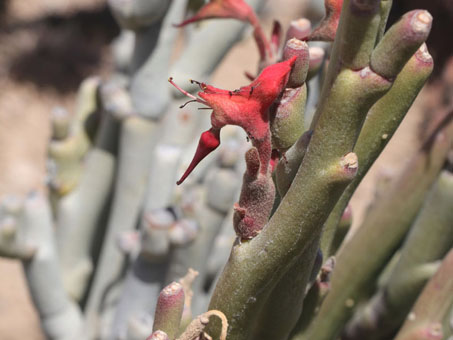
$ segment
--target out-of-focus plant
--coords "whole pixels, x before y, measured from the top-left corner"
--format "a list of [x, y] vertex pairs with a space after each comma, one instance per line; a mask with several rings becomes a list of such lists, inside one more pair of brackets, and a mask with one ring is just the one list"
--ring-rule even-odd
[[[112, 0], [108, 2], [123, 31], [115, 46], [116, 73], [106, 82], [93, 77], [81, 84], [75, 117], [59, 111], [53, 115], [53, 137], [49, 147], [51, 200], [35, 193], [23, 200], [8, 196], [2, 201], [0, 215], [0, 255], [22, 259], [30, 288], [47, 336], [53, 339], [261, 339], [327, 340], [336, 339], [438, 339], [451, 334], [451, 252], [453, 241], [453, 192], [451, 156], [453, 133], [451, 109], [442, 111], [427, 123], [421, 144], [399, 176], [382, 183], [358, 231], [343, 243], [354, 215], [348, 203], [355, 190], [394, 133], [432, 71], [433, 62], [425, 44], [433, 17], [425, 10], [410, 11], [386, 31], [392, 0], [325, 0], [326, 15], [313, 30], [307, 18], [293, 21], [285, 34], [277, 21], [268, 37], [256, 13], [261, 1], [212, 0], [203, 5], [184, 1]], [[227, 91], [207, 84], [210, 74], [247, 25], [251, 26], [260, 57], [255, 75], [247, 74], [251, 84]], [[172, 63], [180, 29], [184, 27], [184, 46]], [[307, 100], [317, 100], [315, 113], [306, 112]], [[185, 8], [199, 7], [191, 18], [184, 20]], [[308, 80], [317, 78], [323, 81], [320, 93]], [[197, 109], [195, 103], [213, 111], [209, 116]], [[312, 43], [324, 40], [326, 50]], [[181, 82], [188, 75], [200, 81]], [[245, 136], [252, 146], [247, 151]], [[51, 225], [57, 226], [55, 239]]]

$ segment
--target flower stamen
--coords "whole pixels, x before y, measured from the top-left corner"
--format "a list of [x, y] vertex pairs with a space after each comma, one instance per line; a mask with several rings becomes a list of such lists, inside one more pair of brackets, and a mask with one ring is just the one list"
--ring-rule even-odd
[[184, 107], [190, 103], [194, 102], [198, 102], [199, 101], [192, 99], [194, 100], [190, 100], [179, 106], [180, 109], [184, 108]]
[[171, 76], [168, 80], [170, 84], [171, 84], [178, 90], [183, 94], [190, 98], [194, 99], [192, 100], [198, 102], [207, 106], [209, 106], [207, 102], [193, 95], [187, 91], [183, 89], [178, 85], [175, 83], [174, 82], [172, 77]]
[[190, 83], [193, 84], [197, 84], [200, 88], [201, 90], [205, 90], [207, 86], [206, 85], [205, 83], [201, 82], [191, 79], [189, 79]]

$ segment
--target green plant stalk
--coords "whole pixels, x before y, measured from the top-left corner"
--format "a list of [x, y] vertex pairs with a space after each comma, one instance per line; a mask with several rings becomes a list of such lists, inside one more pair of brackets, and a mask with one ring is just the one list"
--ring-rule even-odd
[[[167, 81], [171, 57], [179, 31], [172, 24], [183, 19], [186, 6], [187, 0], [177, 0], [172, 2], [167, 14], [163, 20], [160, 32], [153, 34], [159, 38], [152, 52], [148, 54], [146, 59], [134, 73], [131, 80], [130, 87], [131, 100], [134, 108], [138, 114], [144, 117], [152, 119], [160, 119], [163, 115], [170, 104], [171, 98], [170, 88], [167, 85]], [[145, 45], [146, 41], [141, 44]]]
[[24, 272], [33, 302], [38, 312], [43, 329], [48, 338], [59, 340], [67, 340], [79, 337], [83, 338], [83, 327], [82, 316], [78, 306], [67, 296], [62, 283], [59, 268], [58, 258], [54, 235], [51, 210], [47, 197], [37, 192], [32, 192], [27, 197], [24, 204], [24, 213], [20, 223], [24, 236], [25, 242], [36, 247], [36, 252], [31, 259], [23, 262]]
[[149, 26], [164, 16], [169, 6], [169, 3], [156, 0], [132, 0], [128, 1], [114, 0], [108, 0], [109, 7], [113, 15], [122, 28], [130, 30], [138, 31]]
[[345, 191], [326, 221], [321, 242], [321, 249], [325, 257], [333, 254], [331, 246], [338, 223], [352, 195], [368, 171], [371, 166], [383, 150], [403, 119], [431, 73], [433, 68], [433, 61], [427, 50], [425, 45], [422, 45], [416, 53], [409, 60], [395, 80], [391, 89], [370, 109], [356, 144], [354, 150], [358, 157], [360, 166], [357, 175]]
[[[324, 162], [323, 166], [329, 166], [327, 160], [344, 155], [352, 150], [361, 128], [366, 114], [370, 108], [390, 88], [391, 83], [384, 79], [367, 68], [359, 71], [354, 71], [347, 69], [342, 69], [331, 88], [329, 95], [324, 99], [321, 105], [323, 112], [315, 128], [309, 144], [308, 150], [301, 164], [304, 164], [306, 157], [313, 157], [315, 162]], [[336, 138], [327, 139], [326, 136], [331, 134]], [[333, 132], [334, 128], [339, 132]]]
[[353, 312], [352, 308], [365, 292], [368, 285], [377, 276], [399, 244], [409, 228], [424, 199], [426, 191], [432, 185], [444, 163], [445, 158], [451, 145], [451, 125], [449, 130], [445, 130], [437, 135], [430, 150], [419, 150], [404, 169], [401, 174], [392, 184], [365, 218], [362, 225], [347, 244], [340, 249], [337, 256], [337, 262], [331, 283], [331, 290], [322, 305], [318, 314], [307, 331], [294, 338], [298, 340], [305, 339], [312, 339], [325, 340], [335, 338], [348, 320]]
[[134, 43], [129, 68], [129, 73], [132, 77], [139, 72], [140, 68], [144, 65], [148, 58], [156, 49], [158, 44], [159, 36], [161, 32], [163, 23], [163, 19], [161, 18], [148, 26], [140, 28], [134, 32]]
[[168, 263], [165, 259], [157, 260], [151, 260], [141, 252], [131, 265], [126, 277], [120, 298], [116, 307], [113, 323], [110, 328], [109, 336], [113, 339], [124, 337], [131, 323], [137, 320], [141, 320], [142, 328], [146, 326], [149, 331], [152, 329], [152, 316], [155, 310], [157, 297], [164, 284], [164, 279]]
[[[333, 240], [332, 239], [331, 252], [333, 254], [335, 254], [345, 239], [352, 225], [353, 219], [352, 213], [352, 209], [349, 204], [345, 209], [336, 229]], [[346, 192], [347, 188], [345, 191]]]
[[80, 86], [78, 91], [75, 112], [75, 116], [72, 122], [68, 121], [71, 118], [67, 117], [62, 123], [61, 119], [54, 119], [54, 133], [59, 137], [66, 136], [63, 138], [55, 138], [49, 142], [49, 159], [54, 163], [56, 172], [50, 183], [51, 191], [51, 200], [56, 203], [63, 196], [75, 189], [79, 183], [83, 170], [83, 164], [82, 159], [86, 154], [92, 143], [89, 133], [86, 128], [90, 119], [92, 119], [99, 107], [97, 97], [100, 81], [98, 77], [91, 77], [84, 80]]
[[[371, 56], [370, 65], [373, 70], [388, 79], [392, 79], [397, 76], [407, 61], [419, 48], [421, 45], [408, 42], [425, 41], [431, 27], [432, 17], [427, 11], [421, 10], [414, 10], [407, 13], [387, 31], [376, 47]], [[387, 57], [390, 52], [394, 56], [391, 61]]]
[[91, 251], [98, 223], [103, 211], [106, 207], [109, 194], [112, 189], [114, 179], [117, 149], [117, 141], [120, 125], [119, 119], [111, 112], [104, 110], [94, 146], [87, 154], [84, 161], [84, 171], [81, 177], [79, 185], [70, 193], [61, 199], [58, 206], [56, 224], [57, 222], [57, 247], [59, 253], [64, 286], [69, 295], [78, 302], [83, 296], [93, 269]]
[[[347, 0], [343, 2], [343, 9], [335, 41], [333, 47], [332, 54], [326, 76], [323, 82], [320, 100], [311, 122], [310, 130], [314, 130], [317, 125], [321, 115], [326, 111], [335, 111], [334, 105], [338, 102], [342, 104], [344, 99], [330, 95], [333, 91], [332, 87], [336, 85], [335, 90], [339, 92], [338, 85], [341, 85], [337, 81], [341, 73], [348, 72], [348, 69], [357, 70], [363, 70], [366, 78], [366, 72], [370, 70], [367, 66], [370, 59], [377, 33], [380, 16], [378, 12], [379, 1], [367, 1], [363, 4], [357, 4], [357, 1]], [[285, 167], [277, 171], [277, 184], [279, 192], [282, 197], [289, 187], [299, 166], [298, 159], [302, 159], [304, 152], [298, 152], [298, 157], [295, 157], [293, 161], [286, 164], [280, 164]], [[363, 117], [355, 122], [360, 126], [363, 124]], [[351, 126], [351, 130], [355, 130], [357, 134], [360, 128], [356, 126]], [[353, 145], [358, 137], [354, 134], [351, 138], [354, 138]], [[282, 170], [289, 175], [283, 175]], [[366, 9], [360, 10], [363, 5]], [[344, 135], [349, 135], [345, 130]], [[337, 116], [341, 114], [339, 109]], [[305, 144], [299, 141], [300, 145]], [[373, 40], [373, 44], [369, 43]]]
[[175, 280], [183, 277], [190, 267], [200, 273], [193, 285], [193, 290], [195, 294], [195, 299], [198, 294], [202, 294], [203, 290], [202, 286], [204, 282], [207, 270], [206, 266], [208, 259], [215, 237], [219, 231], [225, 216], [224, 214], [205, 205], [195, 208], [202, 211], [197, 211], [196, 217], [199, 227], [197, 234], [194, 240], [185, 245], [174, 245], [170, 253], [170, 261], [166, 278], [166, 281]]
[[317, 252], [319, 241], [319, 237], [313, 240], [303, 253], [295, 260], [295, 264], [287, 271], [279, 281], [268, 297], [257, 321], [251, 339], [258, 340], [264, 340], [287, 339], [298, 319], [302, 311], [303, 303], [306, 292], [304, 288], [308, 284]]
[[405, 317], [425, 284], [438, 269], [437, 261], [443, 258], [453, 244], [453, 229], [451, 223], [453, 219], [453, 211], [451, 207], [453, 203], [453, 175], [447, 171], [443, 171], [431, 190], [403, 246], [401, 256], [386, 285], [364, 308], [364, 313], [359, 313], [346, 328], [346, 339], [387, 339], [403, 322]]
[[[441, 266], [434, 276], [425, 287], [396, 337], [395, 340], [424, 339], [443, 339], [442, 322], [445, 316], [450, 310], [453, 303], [453, 271], [453, 250], [450, 250], [443, 261]], [[431, 338], [426, 335], [434, 335]]]
[[275, 114], [271, 118], [271, 124], [270, 128], [272, 136], [272, 145], [274, 149], [285, 151], [291, 147], [299, 138], [305, 130], [304, 127], [304, 114], [307, 95], [307, 88], [305, 82], [302, 86], [294, 89], [285, 89], [283, 96], [276, 110]]
[[296, 175], [303, 158], [307, 149], [310, 140], [312, 135], [312, 131], [307, 131], [302, 135], [290, 149], [285, 153], [285, 157], [279, 161], [275, 171], [275, 180], [279, 195], [282, 197], [286, 194], [293, 180]]
[[123, 30], [132, 30], [134, 35], [134, 41], [133, 50], [131, 54], [129, 70], [133, 76], [145, 62], [150, 54], [156, 49], [164, 17], [170, 5], [170, 2], [164, 2], [156, 0], [150, 0], [146, 1], [140, 0], [123, 1], [109, 0], [109, 6], [112, 13], [118, 23]]
[[384, 35], [388, 19], [389, 14], [392, 6], [393, 0], [382, 0], [380, 4], [380, 16], [381, 18], [377, 37], [376, 44], [381, 40]]
[[[169, 246], [168, 233], [170, 228], [174, 222], [174, 218], [172, 214], [165, 210], [145, 212], [140, 232], [140, 239], [135, 239], [136, 242], [135, 247], [140, 247], [139, 252], [131, 262], [125, 278], [121, 295], [115, 309], [112, 326], [110, 328], [109, 338], [114, 339], [124, 338], [129, 329], [134, 333], [151, 333], [152, 327], [152, 319], [155, 309], [158, 296], [165, 283], [164, 280], [168, 266], [168, 254]], [[133, 249], [130, 255], [134, 256]]]
[[[318, 120], [324, 111], [325, 98], [327, 97], [341, 69], [344, 68], [354, 70], [359, 70], [368, 66], [371, 55], [377, 35], [380, 19], [380, 14], [378, 9], [380, 0], [367, 0], [362, 2], [354, 0], [344, 0], [339, 25], [336, 34], [336, 38], [333, 45], [332, 52], [326, 76], [323, 82], [321, 94], [321, 98], [311, 123], [311, 131], [318, 124]], [[359, 9], [364, 7], [364, 11]]]
[[102, 304], [105, 289], [120, 276], [124, 261], [124, 256], [117, 248], [115, 241], [117, 235], [124, 231], [132, 230], [137, 222], [139, 215], [139, 209], [144, 197], [151, 157], [151, 151], [156, 142], [158, 125], [154, 122], [135, 115], [132, 115], [123, 121], [119, 143], [118, 173], [115, 186], [115, 190], [106, 232], [103, 242], [100, 256], [87, 304], [87, 319], [95, 330], [99, 309]]
[[178, 333], [184, 306], [184, 290], [181, 284], [176, 282], [172, 282], [161, 291], [157, 303], [154, 320], [153, 331], [161, 330], [165, 332], [170, 339], [175, 339]]
[[[341, 19], [338, 29], [337, 34], [339, 33], [341, 37], [335, 45], [338, 46], [339, 60], [344, 66], [350, 69], [360, 69], [368, 65], [370, 60], [370, 52], [373, 50], [381, 19], [380, 11], [379, 10], [381, 1], [368, 0], [364, 1], [358, 1], [351, 0], [343, 2], [343, 10], [345, 14]], [[336, 53], [334, 45], [333, 54]]]
[[[140, 34], [150, 34], [145, 32], [156, 26], [160, 26], [160, 19], [164, 16], [168, 6], [157, 3], [148, 2], [150, 13], [135, 12], [131, 18], [128, 11], [122, 12], [123, 7], [118, 7], [117, 18], [124, 14], [123, 20], [135, 20], [135, 13], [140, 19], [142, 14], [148, 16], [144, 21], [139, 20], [140, 27], [136, 29], [137, 33], [135, 51], [135, 56], [140, 55], [140, 62], [133, 57], [132, 65], [133, 73], [130, 98], [135, 114], [124, 120], [121, 129], [118, 170], [107, 229], [102, 248], [96, 273], [87, 303], [87, 318], [94, 333], [97, 326], [97, 314], [104, 298], [112, 298], [104, 295], [107, 287], [119, 277], [124, 263], [124, 258], [116, 248], [114, 240], [121, 232], [133, 229], [137, 223], [145, 195], [145, 188], [148, 181], [153, 149], [157, 142], [159, 122], [150, 118], [160, 118], [164, 112], [170, 100], [169, 95], [165, 96], [168, 92], [160, 82], [160, 78], [167, 78], [161, 72], [167, 72], [169, 55], [173, 46], [172, 42], [177, 34], [171, 24], [182, 16], [185, 0], [179, 0], [172, 3], [168, 13], [162, 23], [157, 43], [152, 43], [149, 49], [150, 42], [146, 39], [139, 39]], [[150, 87], [144, 83], [152, 83], [155, 81], [162, 85], [155, 99], [160, 102], [150, 104], [148, 101], [145, 109], [142, 104], [142, 98], [150, 99], [153, 95], [141, 91], [148, 91]], [[154, 5], [161, 9], [155, 18], [153, 11]], [[145, 59], [144, 54], [140, 50], [145, 50], [148, 54]]]
[[[377, 280], [377, 289], [380, 289], [386, 286], [391, 276], [394, 269], [398, 263], [401, 255], [401, 252], [399, 248], [393, 255], [379, 275], [378, 279]], [[371, 207], [372, 209], [372, 203], [371, 205], [370, 209]]]
[[[163, 21], [163, 26], [160, 32], [158, 42], [147, 59], [134, 74], [132, 81], [130, 98], [135, 115], [129, 117], [123, 121], [119, 145], [119, 161], [112, 205], [98, 266], [88, 300], [87, 307], [87, 318], [94, 326], [98, 309], [102, 302], [104, 292], [107, 287], [119, 277], [124, 261], [122, 254], [117, 250], [114, 241], [117, 235], [124, 231], [131, 230], [135, 227], [139, 217], [141, 207], [145, 198], [145, 189], [149, 179], [149, 170], [153, 155], [152, 151], [157, 142], [159, 122], [151, 119], [161, 117], [170, 100], [169, 95], [165, 96], [165, 87], [160, 82], [160, 78], [167, 78], [161, 72], [167, 72], [169, 55], [172, 50], [174, 40], [177, 34], [171, 24], [182, 16], [185, 5], [185, 0], [179, 0], [172, 3], [167, 15]], [[149, 90], [149, 86], [143, 83], [151, 83], [155, 81], [162, 85], [156, 100], [160, 103], [150, 103], [146, 101], [153, 96], [148, 93], [141, 92]], [[147, 112], [142, 105], [142, 98], [145, 98]], [[146, 41], [135, 41], [144, 45], [149, 43]], [[166, 10], [159, 12], [163, 17]]]
[[[268, 224], [259, 235], [250, 241], [234, 245], [230, 258], [214, 292], [209, 308], [222, 310], [230, 321], [229, 336], [238, 339], [247, 338], [250, 324], [253, 324], [257, 311], [263, 304], [268, 292], [272, 289], [293, 259], [302, 253], [306, 246], [321, 232], [320, 228], [353, 174], [346, 176], [344, 170], [327, 170], [337, 167], [340, 156], [346, 154], [353, 148], [362, 126], [365, 114], [371, 107], [390, 88], [390, 83], [367, 68], [357, 71], [352, 71], [344, 68], [339, 72], [335, 65], [341, 65], [336, 59], [332, 63], [334, 71], [329, 70], [333, 83], [325, 85], [321, 102], [317, 121], [309, 147], [291, 187]], [[350, 56], [349, 60], [362, 60], [366, 49], [369, 59], [376, 35], [372, 39], [372, 47], [355, 49], [357, 56]], [[342, 15], [352, 17], [355, 12], [349, 10], [357, 5], [356, 1], [345, 1], [345, 10]], [[348, 34], [348, 28], [356, 30], [360, 27], [351, 27], [347, 21], [335, 45], [340, 44], [342, 34]], [[363, 25], [366, 32], [368, 22], [359, 21], [358, 26]], [[356, 167], [355, 160], [349, 163], [350, 170]], [[231, 303], [230, 296], [236, 296], [235, 303]], [[355, 41], [360, 45], [361, 39]], [[373, 6], [379, 5], [377, 0]]]
[[[307, 243], [315, 239], [316, 233], [320, 233], [319, 227], [322, 223], [323, 218], [327, 217], [327, 211], [335, 204], [335, 199], [353, 176], [356, 168], [355, 155], [349, 154], [342, 160], [332, 161], [332, 165], [323, 171], [300, 171], [290, 189], [266, 227], [254, 239], [234, 245], [227, 264], [217, 284], [208, 310], [216, 309], [221, 311], [227, 316], [230, 326], [228, 335], [234, 339], [246, 339], [258, 313], [265, 302], [265, 299], [292, 260], [303, 252]], [[210, 329], [209, 334], [216, 335], [215, 329]], [[235, 296], [233, 302], [230, 296]], [[295, 206], [294, 202], [301, 202]]]
[[330, 290], [330, 277], [335, 265], [335, 257], [330, 257], [321, 268], [321, 270], [317, 277], [306, 294], [304, 301], [304, 307], [298, 321], [296, 325], [292, 331], [291, 338], [297, 334], [302, 333], [310, 324], [312, 319], [317, 313], [322, 302]]

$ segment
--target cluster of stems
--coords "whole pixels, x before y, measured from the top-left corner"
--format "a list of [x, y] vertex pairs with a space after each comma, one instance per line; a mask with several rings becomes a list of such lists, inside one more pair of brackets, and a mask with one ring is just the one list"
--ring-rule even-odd
[[[442, 339], [453, 334], [452, 317], [453, 176], [452, 171], [453, 118], [451, 109], [438, 112], [428, 123], [420, 145], [400, 174], [382, 184], [358, 230], [346, 240], [352, 222], [351, 197], [400, 124], [431, 73], [434, 63], [425, 44], [433, 19], [426, 10], [413, 10], [386, 30], [392, 0], [325, 0], [326, 16], [312, 29], [309, 19], [293, 20], [285, 33], [277, 21], [268, 36], [255, 11], [261, 7], [261, 0], [212, 0], [201, 6], [186, 0], [108, 0], [122, 32], [114, 48], [115, 72], [107, 81], [89, 77], [80, 87], [75, 115], [57, 109], [52, 115], [53, 133], [49, 148], [49, 200], [34, 192], [24, 200], [9, 196], [0, 201], [0, 255], [22, 260], [29, 287], [47, 336], [52, 339], [177, 340], [275, 340]], [[256, 75], [247, 74], [250, 84], [229, 91], [208, 84], [208, 78], [247, 25], [251, 25], [259, 56]], [[184, 27], [187, 40], [173, 63], [180, 29]], [[186, 8], [198, 7], [194, 16], [184, 20]], [[310, 101], [317, 101], [315, 113], [309, 112]], [[210, 116], [195, 106], [212, 110]]]

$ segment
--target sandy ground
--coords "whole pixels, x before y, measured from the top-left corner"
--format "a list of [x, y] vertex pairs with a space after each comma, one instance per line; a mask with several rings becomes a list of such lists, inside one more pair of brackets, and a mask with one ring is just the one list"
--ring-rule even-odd
[[[86, 45], [83, 34], [75, 37], [77, 46], [84, 45], [84, 50], [75, 55], [86, 61], [74, 69], [72, 63], [78, 60], [66, 60], [63, 68], [57, 69], [50, 64], [60, 62], [58, 53], [49, 55], [53, 60], [49, 61], [47, 53], [71, 37], [70, 33], [52, 33], [57, 42], [55, 47], [44, 38], [50, 32], [43, 22], [51, 16], [62, 13], [63, 17], [88, 8], [96, 10], [102, 1], [77, 0], [71, 8], [65, 2], [50, 0], [34, 2], [16, 0], [11, 2], [9, 21], [14, 21], [15, 28], [2, 29], [0, 35], [0, 194], [11, 193], [23, 194], [33, 188], [44, 188], [44, 176], [47, 141], [49, 137], [49, 112], [56, 106], [62, 106], [72, 111], [74, 100], [74, 92], [79, 81], [89, 74], [107, 72], [109, 59], [105, 36], [101, 42], [90, 41]], [[43, 338], [39, 328], [39, 322], [26, 288], [20, 263], [13, 260], [0, 259], [0, 340], [39, 340]], [[395, 171], [401, 167], [410, 152], [418, 144], [414, 132], [420, 119], [423, 95], [411, 111], [384, 153], [373, 168], [353, 199], [353, 208], [356, 225], [363, 215], [363, 209], [372, 196], [375, 180], [379, 173]], [[252, 39], [246, 39], [233, 49], [215, 75], [214, 82], [221, 88], [236, 88], [246, 82], [242, 75], [244, 70], [253, 70], [258, 57]], [[268, 25], [272, 14], [286, 24], [296, 13], [302, 13], [305, 3], [298, 1], [287, 0], [274, 7], [268, 7], [265, 12]]]

